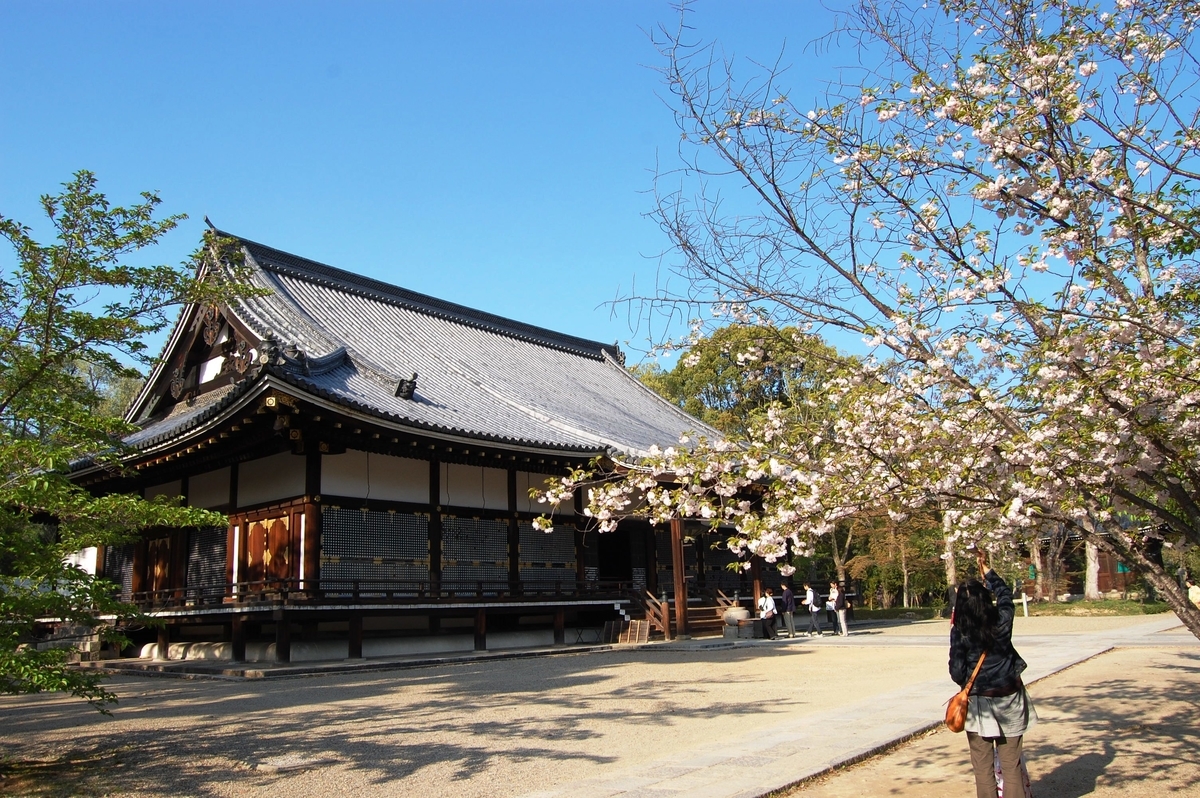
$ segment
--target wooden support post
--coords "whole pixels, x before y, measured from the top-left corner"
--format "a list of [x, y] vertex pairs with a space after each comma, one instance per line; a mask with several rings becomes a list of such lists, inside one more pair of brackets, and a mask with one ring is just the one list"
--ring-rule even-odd
[[275, 613], [276, 627], [275, 642], [276, 646], [275, 659], [276, 663], [289, 663], [291, 659], [290, 644], [291, 640], [290, 629], [290, 622], [282, 610]]
[[517, 512], [517, 483], [516, 472], [515, 468], [508, 468], [507, 475], [508, 526], [507, 533], [508, 572], [509, 589], [511, 595], [520, 595], [522, 591], [520, 571], [520, 530]]
[[565, 645], [565, 609], [560, 608], [555, 611], [554, 620], [554, 645]]
[[363, 619], [361, 614], [356, 613], [349, 618], [348, 653], [348, 659], [361, 659], [363, 656]]
[[322, 456], [319, 451], [309, 451], [306, 456], [306, 490], [307, 498], [304, 510], [304, 520], [305, 526], [302, 556], [303, 567], [299, 574], [302, 589], [308, 591], [318, 590], [320, 583], [320, 558], [322, 546], [321, 478]]
[[683, 551], [683, 535], [684, 523], [682, 518], [673, 518], [670, 523], [671, 545], [676, 608], [675, 612], [677, 636], [683, 638], [689, 637], [688, 626], [688, 610], [686, 578]]
[[440, 499], [441, 495], [440, 477], [441, 473], [440, 464], [437, 460], [431, 460], [429, 481], [430, 493], [428, 532], [429, 542], [429, 577], [432, 595], [435, 599], [441, 596], [442, 566], [442, 527]]
[[483, 607], [476, 610], [474, 628], [474, 650], [479, 651], [486, 651], [486, 622], [487, 620], [486, 611]]
[[165, 660], [169, 659], [170, 627], [165, 624], [157, 628], [157, 635], [156, 660]]
[[573, 498], [575, 516], [573, 525], [574, 547], [576, 563], [576, 592], [582, 591], [587, 582], [585, 553], [586, 555], [585, 538], [585, 517], [583, 513], [583, 496], [582, 489], [576, 489]]
[[246, 633], [244, 616], [236, 615], [231, 618], [230, 624], [231, 656], [232, 661], [237, 662], [244, 662], [246, 659]]

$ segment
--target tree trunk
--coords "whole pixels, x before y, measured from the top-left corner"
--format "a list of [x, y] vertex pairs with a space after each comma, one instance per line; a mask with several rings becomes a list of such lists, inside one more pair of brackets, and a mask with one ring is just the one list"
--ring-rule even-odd
[[944, 553], [942, 559], [945, 570], [947, 590], [945, 595], [948, 607], [953, 608], [956, 599], [957, 581], [957, 572], [954, 552], [951, 540], [948, 533], [944, 539]]
[[1160, 562], [1156, 562], [1132, 544], [1131, 539], [1123, 532], [1117, 531], [1106, 535], [1085, 532], [1089, 541], [1125, 562], [1133, 571], [1143, 577], [1169, 606], [1184, 625], [1195, 636], [1200, 640], [1200, 610], [1188, 600], [1186, 592], [1182, 590], [1172, 575], [1168, 574]]
[[853, 527], [846, 526], [846, 536], [844, 547], [839, 545], [837, 537], [838, 530], [836, 525], [830, 533], [832, 555], [835, 566], [837, 580], [840, 586], [847, 586], [847, 575], [846, 562], [853, 534]]
[[1085, 543], [1085, 551], [1086, 563], [1084, 595], [1086, 600], [1099, 600], [1101, 597], [1099, 589], [1099, 550], [1095, 544], [1089, 541]]
[[1035, 598], [1038, 602], [1047, 600], [1047, 593], [1046, 574], [1040, 539], [1035, 539], [1030, 546], [1031, 560], [1035, 569]]
[[902, 573], [902, 606], [906, 609], [910, 608], [909, 589], [909, 573], [906, 562], [906, 553], [902, 544], [899, 548], [901, 569]]

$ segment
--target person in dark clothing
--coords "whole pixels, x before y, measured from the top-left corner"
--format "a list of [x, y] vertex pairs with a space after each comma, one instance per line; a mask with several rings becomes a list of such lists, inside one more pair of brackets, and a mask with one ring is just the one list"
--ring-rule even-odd
[[997, 798], [998, 793], [993, 759], [998, 752], [1004, 781], [1007, 795], [1019, 795], [1023, 779], [1021, 756], [1023, 735], [1037, 722], [1037, 716], [1020, 676], [1027, 666], [1013, 646], [1011, 638], [1015, 611], [1011, 589], [987, 564], [980, 552], [977, 562], [986, 585], [973, 578], [958, 588], [951, 626], [949, 668], [950, 676], [960, 687], [965, 686], [981, 656], [986, 655], [970, 694], [965, 729], [968, 739], [978, 798]]
[[786, 629], [788, 638], [795, 638], [795, 629], [794, 614], [796, 607], [795, 594], [790, 583], [785, 583], [781, 597], [782, 603], [782, 617], [785, 630]]

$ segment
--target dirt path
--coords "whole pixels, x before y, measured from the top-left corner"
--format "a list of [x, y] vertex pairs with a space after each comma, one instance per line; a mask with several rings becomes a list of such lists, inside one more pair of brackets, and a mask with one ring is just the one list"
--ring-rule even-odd
[[[1117, 649], [1041, 681], [1030, 689], [1042, 721], [1026, 737], [1026, 748], [1035, 797], [1041, 798], [1200, 795], [1200, 649], [1192, 648]], [[915, 798], [961, 798], [974, 792], [965, 737], [941, 729], [889, 752], [784, 794], [798, 798], [859, 798], [863, 796], [911, 796]]]

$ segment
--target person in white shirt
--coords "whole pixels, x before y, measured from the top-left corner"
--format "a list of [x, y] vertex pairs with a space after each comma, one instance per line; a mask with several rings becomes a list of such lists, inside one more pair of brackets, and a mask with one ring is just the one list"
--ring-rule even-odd
[[845, 596], [840, 590], [837, 582], [831, 582], [828, 603], [828, 608], [834, 610], [836, 614], [838, 626], [838, 633], [842, 636], [848, 636], [847, 619], [847, 604]]
[[810, 584], [806, 582], [804, 586], [806, 593], [802, 603], [808, 607], [810, 619], [808, 631], [808, 636], [822, 636], [821, 624], [819, 614], [821, 610], [821, 603], [820, 596], [812, 588]]
[[776, 640], [776, 634], [775, 629], [777, 621], [777, 611], [771, 588], [766, 588], [764, 595], [761, 596], [758, 603], [759, 615], [762, 622], [763, 635], [765, 639]]

